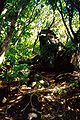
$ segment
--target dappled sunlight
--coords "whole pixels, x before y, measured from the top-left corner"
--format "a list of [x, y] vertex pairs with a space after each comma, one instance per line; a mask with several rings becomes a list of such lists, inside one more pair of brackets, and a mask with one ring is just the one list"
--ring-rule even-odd
[[[77, 119], [79, 120], [80, 116], [80, 93], [79, 86], [80, 82], [79, 79], [75, 79], [80, 73], [80, 72], [75, 71], [71, 74], [72, 73], [61, 73], [57, 74], [52, 72], [48, 73], [44, 72], [38, 73], [33, 74], [34, 77], [35, 75], [35, 80], [40, 79], [38, 83], [37, 84], [33, 86], [33, 83], [32, 85], [28, 87], [26, 84], [20, 85], [18, 84], [20, 83], [16, 83], [16, 80], [11, 86], [11, 84], [8, 86], [10, 91], [8, 93], [8, 97], [7, 95], [6, 100], [3, 104], [3, 107], [0, 107], [0, 111], [2, 112], [2, 111], [6, 112], [6, 109], [8, 113], [13, 119], [17, 116], [15, 116], [15, 111], [18, 117], [19, 118], [23, 118], [26, 116], [26, 118], [40, 117], [41, 115], [41, 120], [48, 119], [46, 120], [57, 119], [64, 119], [66, 118], [68, 120], [69, 118], [73, 119], [73, 116], [75, 120], [77, 116]], [[76, 83], [72, 82], [75, 80], [79, 82]], [[25, 113], [25, 116], [24, 115], [23, 113]], [[8, 119], [8, 116], [4, 116], [7, 117]], [[17, 90], [18, 87], [18, 92]], [[5, 109], [4, 107], [5, 104]], [[4, 86], [3, 87], [4, 89]], [[4, 101], [4, 98], [3, 99]]]
[[80, 120], [80, 0], [23, 0], [0, 0], [0, 120]]
[[0, 64], [2, 64], [2, 63], [5, 59], [5, 52], [3, 52], [3, 53], [0, 57]]

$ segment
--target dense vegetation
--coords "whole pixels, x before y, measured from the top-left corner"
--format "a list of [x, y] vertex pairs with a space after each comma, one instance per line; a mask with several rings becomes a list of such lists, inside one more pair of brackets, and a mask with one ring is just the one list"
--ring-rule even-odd
[[[38, 99], [39, 94], [40, 94], [44, 93], [41, 99], [44, 98], [45, 94], [47, 94], [46, 99], [47, 101], [47, 97], [51, 97], [52, 101], [48, 101], [49, 104], [49, 102], [53, 104], [53, 99], [51, 95], [51, 92], [55, 96], [55, 89], [56, 89], [58, 96], [61, 101], [63, 100], [63, 105], [67, 104], [65, 102], [69, 103], [67, 97], [65, 98], [64, 96], [66, 96], [71, 92], [72, 96], [73, 94], [72, 90], [76, 95], [76, 91], [80, 92], [78, 90], [80, 86], [80, 34], [80, 1], [78, 0], [0, 0], [0, 87], [0, 94], [1, 92], [0, 98], [1, 96], [0, 104], [1, 108], [5, 104], [7, 103], [6, 107], [7, 105], [8, 106], [10, 99], [10, 94], [14, 93], [12, 89], [12, 85], [17, 87], [14, 87], [16, 92], [23, 93], [22, 88], [26, 89], [25, 93], [27, 92], [28, 94], [28, 87], [30, 87], [30, 94], [25, 95], [22, 100], [23, 102], [19, 100], [20, 103], [19, 102], [16, 108], [14, 104], [14, 108], [10, 107], [10, 110], [7, 106], [7, 112], [9, 114], [15, 119], [13, 116], [15, 116], [13, 111], [18, 111], [18, 108], [19, 104], [21, 105], [20, 109], [25, 112], [27, 108], [28, 103], [30, 103], [30, 108], [35, 105], [34, 101], [39, 102]], [[44, 111], [42, 116], [43, 120], [45, 119], [48, 112], [46, 106], [47, 105], [44, 105], [43, 109]], [[53, 120], [58, 119], [65, 119], [65, 115], [59, 116], [55, 115], [54, 119]], [[56, 106], [56, 102], [58, 101], [59, 105], [59, 110], [57, 111], [58, 113], [61, 109], [62, 105], [61, 105], [60, 101], [56, 100], [55, 101], [55, 105], [58, 109], [58, 106]], [[18, 116], [17, 115], [16, 120], [21, 120], [25, 119], [24, 115], [22, 114], [23, 117]], [[52, 119], [52, 114], [54, 113], [50, 113], [51, 117], [50, 115], [48, 119]], [[70, 106], [63, 106], [64, 107], [66, 108], [63, 109], [69, 108], [71, 111]], [[79, 93], [77, 93], [78, 98], [80, 101], [80, 98]], [[23, 101], [28, 101], [26, 106]], [[31, 115], [26, 119], [32, 120], [31, 117], [30, 119]], [[58, 84], [53, 82], [54, 80], [60, 83], [58, 83]], [[38, 113], [40, 118], [41, 114], [42, 113], [37, 112]], [[47, 91], [43, 90], [43, 88], [47, 88]], [[80, 109], [76, 108], [75, 111], [79, 110], [80, 113]], [[43, 104], [46, 104], [46, 101], [43, 103], [43, 100], [42, 103]], [[73, 119], [75, 120], [79, 120], [79, 116], [78, 119]], [[36, 117], [36, 114], [32, 116]], [[64, 102], [64, 97], [66, 100], [65, 101]], [[64, 114], [66, 114], [67, 109]], [[19, 115], [21, 114], [19, 110]], [[42, 89], [42, 92], [39, 90]], [[70, 120], [73, 120], [71, 117]], [[52, 81], [50, 80], [55, 79]], [[68, 81], [69, 83], [65, 82]], [[51, 90], [52, 88], [52, 91], [48, 91]], [[76, 97], [73, 98], [76, 99]], [[12, 111], [12, 113], [9, 112]], [[77, 111], [76, 114], [78, 114]], [[63, 86], [64, 88], [61, 87]], [[23, 106], [22, 103], [24, 104]], [[36, 110], [39, 111], [41, 110]], [[55, 111], [57, 110], [52, 110]], [[2, 116], [2, 111], [1, 114]], [[6, 120], [6, 116], [5, 119]]]

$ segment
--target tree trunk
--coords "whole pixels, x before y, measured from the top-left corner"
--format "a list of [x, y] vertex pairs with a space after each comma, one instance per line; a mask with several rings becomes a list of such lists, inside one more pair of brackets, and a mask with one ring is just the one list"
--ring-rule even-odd
[[13, 17], [11, 21], [11, 24], [10, 29], [7, 33], [7, 35], [4, 41], [4, 42], [1, 47], [0, 56], [0, 65], [3, 61], [5, 53], [8, 48], [11, 41], [13, 32], [15, 27], [15, 24], [17, 20], [18, 16], [18, 12], [16, 12]]
[[[0, 52], [0, 65], [3, 61], [5, 53], [9, 46], [11, 41], [14, 30], [17, 19], [20, 13], [25, 9], [28, 4], [29, 4], [30, 0], [25, 1], [27, 0], [25, 0], [21, 1], [23, 0], [20, 0], [20, 4], [18, 4], [17, 10], [13, 15], [11, 19], [11, 25], [9, 31], [8, 31], [5, 39], [4, 42], [1, 47]], [[21, 8], [21, 12], [20, 10]]]

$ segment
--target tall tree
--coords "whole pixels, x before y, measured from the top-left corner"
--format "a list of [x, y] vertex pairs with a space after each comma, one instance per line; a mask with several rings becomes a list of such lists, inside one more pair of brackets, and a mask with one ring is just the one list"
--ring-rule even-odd
[[[6, 19], [10, 21], [6, 21], [10, 23], [10, 25], [7, 32], [5, 37], [4, 40], [3, 44], [1, 45], [0, 52], [0, 57], [1, 59], [3, 55], [6, 51], [11, 41], [15, 26], [17, 20], [20, 14], [20, 12], [21, 14], [24, 9], [25, 11], [25, 9], [28, 5], [30, 1], [31, 0], [26, 0], [28, 1], [24, 0], [22, 1], [23, 0], [18, 1], [17, 4], [15, 0], [14, 5], [13, 3], [11, 7], [15, 8], [11, 10], [12, 11], [7, 10], [9, 13], [7, 13], [7, 16], [5, 18], [8, 18]], [[2, 1], [2, 8], [0, 12], [4, 11], [3, 10], [4, 4]], [[7, 9], [7, 6], [8, 2], [7, 0], [5, 7], [5, 9]], [[3, 22], [4, 22], [4, 16], [3, 18]]]
[[[62, 20], [64, 24], [64, 26], [65, 26], [68, 33], [73, 43], [77, 45], [79, 42], [80, 44], [80, 35], [79, 37], [80, 31], [80, 1], [78, 0], [53, 0], [55, 1], [51, 0], [48, 0], [49, 3], [52, 7], [54, 11], [54, 8], [58, 10], [62, 18]], [[73, 22], [74, 16], [75, 16], [79, 17], [79, 21], [78, 19], [79, 23], [77, 24], [79, 24], [77, 30], [75, 31], [73, 27]], [[69, 27], [66, 22], [66, 21], [69, 22]]]

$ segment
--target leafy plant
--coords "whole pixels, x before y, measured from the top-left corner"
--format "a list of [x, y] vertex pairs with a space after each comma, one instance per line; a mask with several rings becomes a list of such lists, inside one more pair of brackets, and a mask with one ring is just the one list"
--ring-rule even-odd
[[74, 88], [78, 88], [79, 86], [79, 82], [77, 80], [74, 80], [70, 81], [70, 86]]

